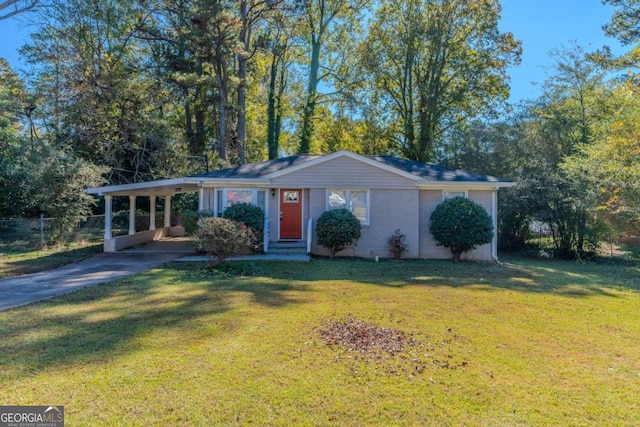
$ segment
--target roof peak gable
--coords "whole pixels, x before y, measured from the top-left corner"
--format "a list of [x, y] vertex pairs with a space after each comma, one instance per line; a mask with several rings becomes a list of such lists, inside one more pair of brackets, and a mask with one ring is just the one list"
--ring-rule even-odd
[[265, 179], [271, 179], [279, 177], [310, 167], [318, 165], [342, 157], [346, 157], [355, 160], [400, 176], [413, 181], [421, 181], [422, 179], [415, 175], [397, 168], [375, 160], [367, 156], [360, 155], [347, 150], [341, 150], [329, 154], [320, 156], [306, 162], [264, 176]]

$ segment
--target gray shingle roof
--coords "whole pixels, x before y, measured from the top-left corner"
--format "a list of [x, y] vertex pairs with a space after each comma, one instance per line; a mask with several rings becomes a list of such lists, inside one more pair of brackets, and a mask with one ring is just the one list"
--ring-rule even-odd
[[432, 181], [465, 182], [511, 182], [510, 180], [476, 173], [467, 171], [454, 169], [428, 163], [424, 163], [390, 156], [370, 156], [370, 158], [390, 166], [412, 174], [424, 179]]
[[233, 179], [258, 179], [265, 176], [282, 170], [291, 167], [292, 167], [323, 156], [315, 155], [296, 155], [287, 157], [255, 163], [247, 164], [231, 168], [212, 171], [205, 173], [189, 176], [192, 177], [220, 178]]
[[[368, 158], [404, 172], [412, 174], [420, 178], [431, 181], [458, 182], [511, 182], [511, 180], [466, 171], [453, 169], [428, 163], [424, 163], [390, 156], [369, 156]], [[320, 158], [320, 155], [295, 155], [293, 156], [233, 167], [190, 176], [194, 178], [243, 179], [259, 179], [273, 173]]]

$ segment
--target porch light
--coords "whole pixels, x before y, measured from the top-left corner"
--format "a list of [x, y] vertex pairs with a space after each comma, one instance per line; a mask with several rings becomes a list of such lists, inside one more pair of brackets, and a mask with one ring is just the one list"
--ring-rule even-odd
[[273, 188], [272, 187], [271, 192], [272, 197], [275, 197], [276, 191], [276, 190], [277, 189]]

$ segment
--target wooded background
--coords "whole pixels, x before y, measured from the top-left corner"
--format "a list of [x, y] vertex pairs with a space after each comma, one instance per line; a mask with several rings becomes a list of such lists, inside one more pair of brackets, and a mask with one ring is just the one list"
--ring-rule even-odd
[[640, 235], [640, 101], [638, 81], [640, 0], [603, 0], [618, 10], [604, 30], [630, 47], [626, 55], [617, 58], [605, 49], [593, 52], [573, 43], [552, 52], [556, 64], [539, 97], [509, 106], [507, 68], [519, 64], [522, 43], [498, 29], [500, 2], [496, 0], [241, 0], [230, 1], [180, 0], [25, 0], [3, 2], [0, 19], [27, 10], [34, 30], [31, 42], [21, 50], [31, 69], [20, 76], [0, 58], [0, 218], [44, 215], [61, 218], [61, 230], [91, 212], [94, 200], [81, 192], [83, 188], [105, 184], [119, 184], [186, 175], [200, 171], [300, 153], [329, 153], [344, 148], [362, 154], [389, 154], [514, 179], [519, 186], [501, 193], [499, 235], [502, 248], [521, 248], [531, 236], [531, 222], [547, 224], [555, 255], [575, 257], [593, 253], [599, 242], [612, 236]]

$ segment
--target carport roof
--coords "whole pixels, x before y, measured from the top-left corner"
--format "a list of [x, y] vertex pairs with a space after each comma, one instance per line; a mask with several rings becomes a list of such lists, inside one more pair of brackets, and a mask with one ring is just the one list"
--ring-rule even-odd
[[118, 185], [106, 186], [86, 189], [84, 193], [103, 196], [106, 195], [120, 195], [143, 196], [160, 195], [160, 196], [197, 191], [199, 188], [197, 181], [188, 178], [178, 178]]

